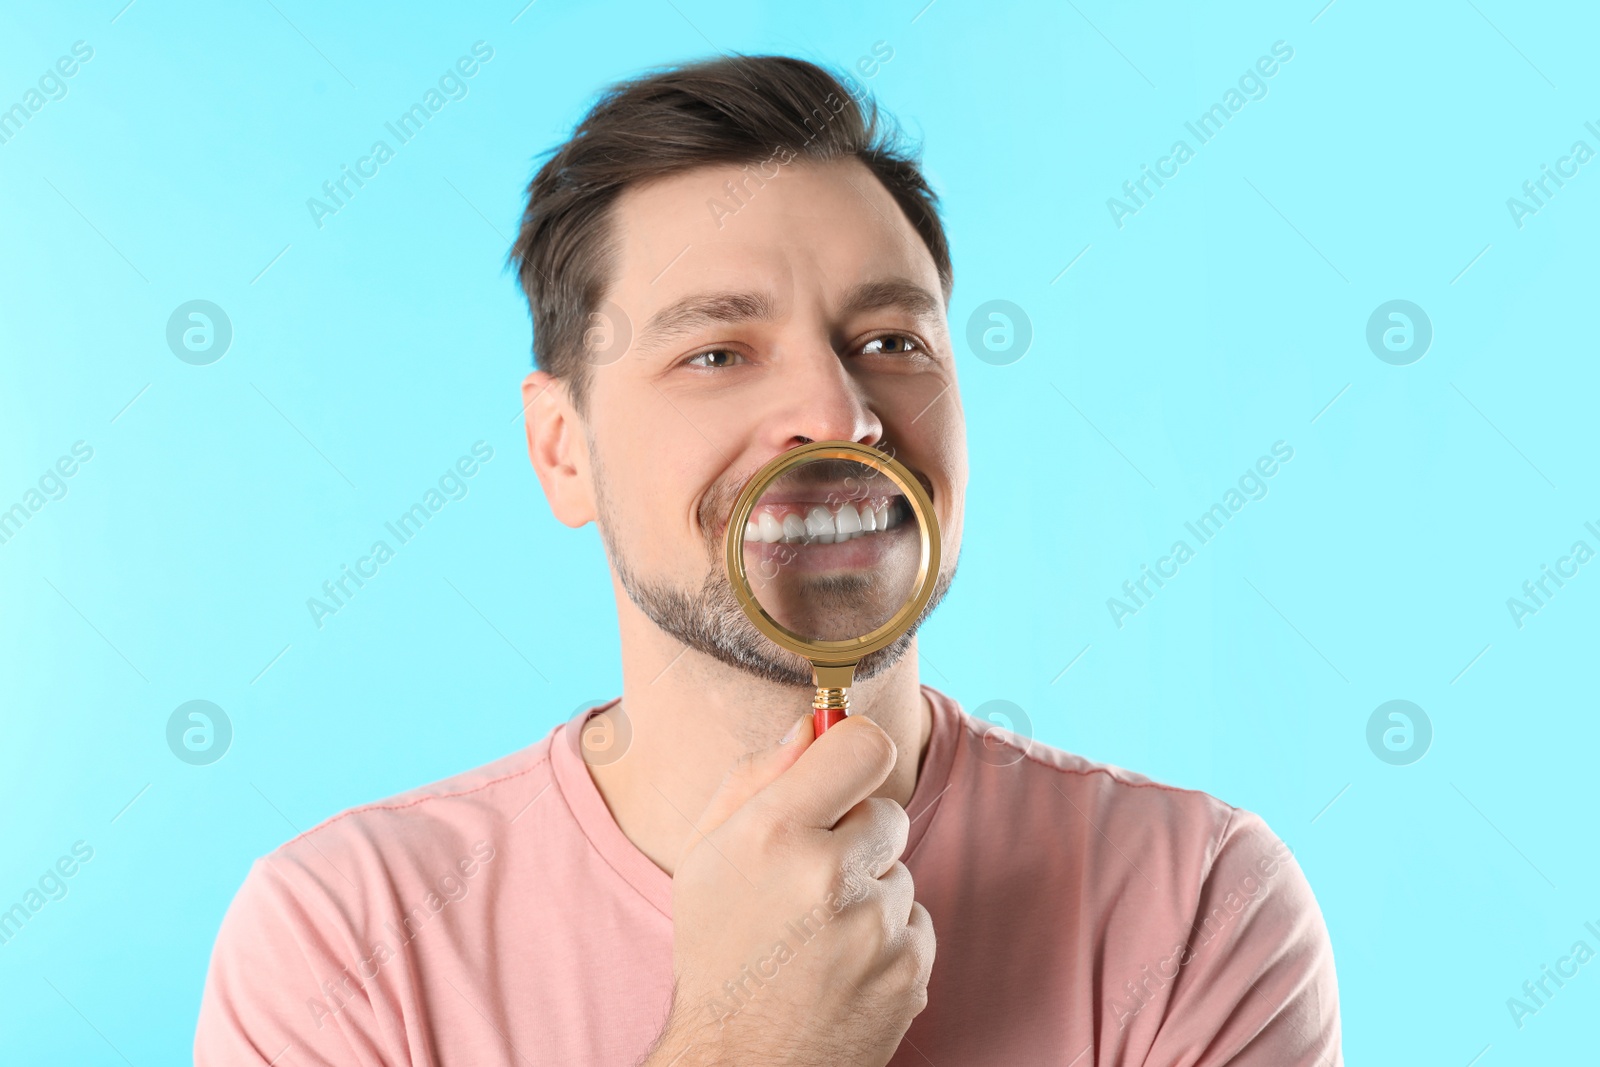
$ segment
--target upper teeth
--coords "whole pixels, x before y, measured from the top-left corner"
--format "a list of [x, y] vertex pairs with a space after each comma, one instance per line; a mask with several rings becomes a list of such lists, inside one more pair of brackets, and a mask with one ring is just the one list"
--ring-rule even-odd
[[821, 504], [785, 506], [763, 509], [746, 522], [745, 541], [772, 543], [831, 543], [850, 540], [899, 525], [902, 520], [886, 500], [873, 505], [871, 501], [862, 501], [858, 504], [844, 503], [832, 508]]

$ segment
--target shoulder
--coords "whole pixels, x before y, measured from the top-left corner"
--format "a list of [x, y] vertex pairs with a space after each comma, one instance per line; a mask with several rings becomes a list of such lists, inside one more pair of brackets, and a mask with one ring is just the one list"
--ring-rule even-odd
[[[342, 811], [257, 859], [230, 903], [213, 946], [196, 1033], [195, 1062], [204, 1064], [255, 1062], [256, 1049], [314, 1048], [321, 1062], [343, 1061], [354, 1046], [366, 1050], [371, 1062], [390, 1062], [400, 1055], [389, 1043], [414, 1008], [409, 967], [416, 952], [446, 955], [459, 938], [434, 937], [407, 948], [423, 928], [457, 927], [470, 921], [462, 899], [493, 899], [494, 885], [511, 861], [503, 855], [512, 822], [518, 834], [559, 818], [558, 801], [540, 797], [551, 785], [550, 751], [555, 729], [541, 742], [477, 768], [386, 799]], [[344, 1011], [359, 1000], [361, 1011]]]
[[426, 890], [440, 882], [491, 863], [513, 822], [521, 831], [535, 826], [561, 803], [549, 795], [553, 781], [551, 751], [559, 726], [537, 743], [479, 767], [385, 798], [341, 811], [277, 847], [257, 861], [250, 875], [266, 889], [290, 890], [343, 899], [368, 899], [389, 889]]
[[[1007, 730], [964, 711], [950, 698], [930, 690], [950, 743], [949, 788], [957, 804], [940, 803], [935, 819], [958, 852], [976, 858], [1009, 875], [1075, 885], [1082, 904], [1100, 909], [1106, 922], [1119, 915], [1144, 925], [1183, 929], [1211, 910], [1214, 900], [1238, 889], [1253, 899], [1262, 885], [1271, 885], [1275, 907], [1315, 917], [1317, 906], [1289, 848], [1260, 816], [1201, 790], [1174, 786], [1109, 763], [1097, 762]], [[1028, 849], [1016, 849], [1018, 841], [1032, 842]]]
[[1110, 763], [1094, 761], [978, 718], [962, 709], [954, 700], [930, 688], [930, 697], [944, 704], [939, 710], [952, 725], [951, 785], [971, 794], [971, 806], [998, 815], [1015, 825], [1037, 828], [1048, 837], [1067, 831], [1074, 839], [1088, 833], [1094, 847], [1128, 853], [1153, 853], [1197, 876], [1204, 873], [1220, 853], [1223, 843], [1236, 835], [1272, 837], [1259, 818], [1205, 791], [1172, 785]]
[[[1338, 1001], [1331, 946], [1319, 906], [1293, 852], [1259, 815], [1199, 790], [1176, 787], [1111, 764], [1098, 763], [1001, 729], [944, 701], [945, 728], [954, 740], [949, 787], [956, 804], [942, 803], [936, 815], [944, 849], [1008, 904], [1010, 915], [1028, 911], [1033, 930], [1064, 914], [1070, 916], [1097, 965], [1098, 1011], [1127, 1048], [1148, 1050], [1147, 1062], [1308, 1064], [1338, 1053]], [[963, 901], [960, 915], [983, 914], [973, 901]], [[1198, 1047], [1210, 1050], [1199, 1060], [1186, 1058]]]

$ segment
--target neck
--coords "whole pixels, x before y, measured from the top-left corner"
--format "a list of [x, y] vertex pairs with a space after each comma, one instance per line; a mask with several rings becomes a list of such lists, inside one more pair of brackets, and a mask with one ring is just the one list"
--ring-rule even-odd
[[[736, 761], [747, 754], [774, 745], [795, 721], [810, 710], [813, 689], [770, 683], [682, 645], [644, 616], [618, 586], [623, 682], [622, 707], [631, 736], [625, 753], [611, 762], [593, 761], [588, 770], [621, 831], [655, 864], [671, 876], [680, 853], [696, 834], [693, 824]], [[895, 768], [875, 794], [906, 805], [911, 799], [931, 730], [931, 712], [920, 690], [915, 642], [892, 668], [851, 688], [851, 714], [866, 714], [887, 732], [899, 750]]]

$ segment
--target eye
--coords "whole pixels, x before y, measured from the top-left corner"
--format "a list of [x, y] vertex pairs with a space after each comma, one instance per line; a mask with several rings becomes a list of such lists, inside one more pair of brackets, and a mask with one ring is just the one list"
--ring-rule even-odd
[[685, 365], [706, 369], [719, 369], [732, 366], [743, 359], [739, 353], [725, 349], [714, 349], [695, 354], [684, 361]]
[[898, 334], [887, 334], [864, 343], [862, 353], [872, 354], [905, 355], [920, 350], [920, 343], [908, 335]]

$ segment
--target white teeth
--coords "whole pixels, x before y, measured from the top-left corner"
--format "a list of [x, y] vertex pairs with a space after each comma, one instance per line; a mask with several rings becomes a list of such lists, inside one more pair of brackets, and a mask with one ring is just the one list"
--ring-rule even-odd
[[780, 543], [816, 543], [825, 544], [850, 541], [870, 533], [880, 532], [898, 526], [903, 521], [886, 500], [875, 508], [863, 500], [859, 505], [848, 503], [840, 504], [836, 513], [822, 504], [811, 505], [804, 514], [789, 510], [780, 520], [773, 512], [764, 510], [748, 519], [745, 528], [745, 540], [749, 542]]
[[862, 532], [863, 526], [860, 516], [855, 507], [849, 503], [845, 503], [840, 508], [835, 519], [838, 535], [841, 540], [855, 537]]
[[769, 543], [776, 543], [783, 538], [783, 530], [778, 521], [770, 512], [764, 511], [759, 515], [759, 525], [762, 541]]
[[815, 540], [821, 543], [832, 543], [835, 539], [835, 526], [832, 514], [823, 505], [815, 505], [808, 512], [805, 519], [806, 532]]

